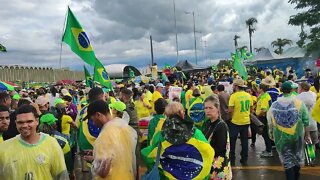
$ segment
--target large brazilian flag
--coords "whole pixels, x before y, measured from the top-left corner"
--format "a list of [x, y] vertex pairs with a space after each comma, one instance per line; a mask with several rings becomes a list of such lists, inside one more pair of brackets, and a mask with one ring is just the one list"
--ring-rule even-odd
[[214, 157], [214, 150], [208, 142], [205, 137], [200, 130], [196, 129], [194, 135], [184, 144], [178, 145], [174, 145], [165, 140], [161, 135], [161, 132], [159, 132], [154, 136], [154, 140], [151, 145], [141, 150], [141, 155], [149, 170], [151, 170], [155, 162], [156, 157], [158, 148], [158, 144], [160, 140], [162, 146], [160, 156], [160, 162], [158, 167], [160, 173], [161, 179], [197, 179], [201, 180], [205, 179], [209, 179], [212, 165]]
[[66, 25], [64, 34], [62, 38], [62, 41], [69, 45], [72, 51], [76, 54], [84, 61], [90, 65], [95, 66], [96, 57], [89, 39], [83, 28], [81, 26], [79, 22], [76, 18], [68, 6], [68, 13]]

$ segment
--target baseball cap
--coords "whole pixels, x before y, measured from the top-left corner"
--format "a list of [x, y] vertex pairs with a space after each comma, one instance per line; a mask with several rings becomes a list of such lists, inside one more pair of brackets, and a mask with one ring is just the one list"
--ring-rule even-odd
[[41, 116], [40, 120], [40, 124], [45, 124], [43, 123], [50, 125], [51, 125], [57, 121], [57, 119], [53, 114], [49, 113], [46, 114]]
[[234, 85], [241, 87], [247, 87], [242, 79], [235, 79], [233, 82]]
[[21, 98], [19, 94], [14, 94], [12, 98], [14, 100], [19, 100]]
[[281, 85], [281, 87], [282, 91], [286, 91], [290, 92], [292, 89], [292, 83], [288, 81], [287, 81], [285, 82]]
[[54, 102], [54, 106], [57, 106], [59, 104], [65, 104], [65, 101], [61, 98], [57, 98]]
[[165, 86], [161, 83], [158, 83], [156, 86], [156, 88], [161, 87], [163, 88]]
[[35, 103], [41, 106], [43, 106], [47, 104], [48, 102], [49, 104], [49, 100], [43, 96], [39, 96], [35, 101]]
[[71, 96], [68, 90], [66, 89], [62, 89], [61, 92], [62, 95], [65, 96]]
[[126, 105], [122, 102], [121, 101], [117, 101], [112, 103], [108, 106], [112, 109], [114, 109], [120, 112], [122, 112], [126, 109]]

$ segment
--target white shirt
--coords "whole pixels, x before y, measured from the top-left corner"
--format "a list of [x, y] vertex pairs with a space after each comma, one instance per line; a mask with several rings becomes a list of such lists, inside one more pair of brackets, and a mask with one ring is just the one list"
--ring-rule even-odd
[[311, 114], [312, 109], [316, 102], [317, 95], [313, 92], [311, 91], [307, 91], [309, 92], [302, 92], [296, 97], [300, 100], [305, 103], [306, 106], [308, 110], [309, 114], [309, 127], [308, 127], [310, 131], [317, 131], [317, 123], [316, 121], [312, 119]]

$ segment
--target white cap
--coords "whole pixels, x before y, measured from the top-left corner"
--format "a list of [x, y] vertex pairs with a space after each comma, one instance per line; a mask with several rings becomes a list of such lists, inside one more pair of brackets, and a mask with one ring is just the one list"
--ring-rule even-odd
[[164, 88], [165, 87], [162, 83], [158, 83], [156, 86], [156, 88], [160, 87]]

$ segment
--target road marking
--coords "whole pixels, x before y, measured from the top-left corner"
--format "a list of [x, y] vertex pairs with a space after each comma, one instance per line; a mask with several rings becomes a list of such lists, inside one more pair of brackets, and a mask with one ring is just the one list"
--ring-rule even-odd
[[[233, 170], [269, 170], [280, 171], [284, 171], [284, 170], [283, 166], [235, 166], [237, 167], [232, 167]], [[300, 173], [303, 174], [309, 175], [320, 176], [320, 167], [312, 167], [306, 166], [301, 168]]]

